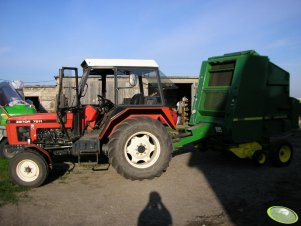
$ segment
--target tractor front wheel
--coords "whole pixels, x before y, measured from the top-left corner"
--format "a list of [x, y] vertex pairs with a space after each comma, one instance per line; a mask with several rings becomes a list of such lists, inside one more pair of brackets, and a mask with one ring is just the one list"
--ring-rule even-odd
[[166, 129], [159, 121], [144, 117], [139, 117], [135, 118], [132, 118], [125, 121], [119, 125], [114, 133], [111, 137], [109, 143], [109, 158], [112, 165], [117, 171], [121, 175], [128, 179], [134, 180], [151, 179], [160, 176], [164, 170], [168, 167], [172, 151], [172, 141]]
[[43, 184], [46, 179], [48, 175], [48, 170], [49, 172], [48, 166], [45, 160], [42, 156], [37, 153], [31, 152], [30, 151], [27, 151], [16, 154], [13, 158], [10, 159], [9, 170], [10, 176], [12, 181], [16, 184], [23, 187], [38, 187]]

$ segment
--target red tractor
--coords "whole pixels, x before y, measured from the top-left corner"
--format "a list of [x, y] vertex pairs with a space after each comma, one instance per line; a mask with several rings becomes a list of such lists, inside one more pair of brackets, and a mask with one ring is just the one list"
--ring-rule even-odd
[[[9, 117], [7, 121], [7, 131], [9, 144], [7, 147], [14, 156], [10, 161], [10, 175], [13, 182], [18, 185], [26, 187], [37, 187], [44, 183], [52, 167], [57, 155], [77, 156], [79, 163], [84, 155], [95, 155], [98, 163], [98, 156], [102, 153], [108, 156], [110, 162], [117, 172], [126, 178], [134, 180], [150, 179], [160, 175], [168, 166], [172, 153], [172, 140], [168, 132], [168, 127], [175, 130], [176, 118], [175, 112], [166, 106], [164, 98], [159, 69], [157, 63], [152, 60], [121, 60], [99, 59], [87, 59], [82, 62], [83, 73], [79, 82], [78, 68], [64, 67], [59, 70], [59, 77], [58, 92], [56, 102], [56, 113], [40, 113], [28, 115]], [[89, 98], [93, 100], [92, 104], [85, 104]], [[89, 83], [89, 77], [98, 82]]]

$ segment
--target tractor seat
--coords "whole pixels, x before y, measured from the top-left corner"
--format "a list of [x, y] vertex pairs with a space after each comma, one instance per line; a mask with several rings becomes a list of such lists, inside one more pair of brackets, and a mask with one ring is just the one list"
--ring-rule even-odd
[[140, 93], [135, 94], [131, 99], [130, 102], [131, 105], [140, 105], [144, 104], [144, 95]]

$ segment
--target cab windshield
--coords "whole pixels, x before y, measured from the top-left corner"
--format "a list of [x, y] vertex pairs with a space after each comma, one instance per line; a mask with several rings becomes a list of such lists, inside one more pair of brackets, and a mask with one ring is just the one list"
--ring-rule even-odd
[[[83, 71], [83, 75], [79, 83], [79, 95], [81, 98], [81, 103], [84, 105], [91, 104], [96, 106], [103, 97], [116, 105], [163, 105], [163, 100], [160, 85], [158, 68], [128, 67], [99, 68], [95, 67], [88, 67]], [[66, 95], [71, 97], [74, 96], [74, 89], [72, 94]], [[65, 90], [69, 86], [65, 82]], [[70, 87], [72, 87], [71, 83]]]
[[[120, 105], [161, 105], [163, 101], [162, 100], [162, 94], [159, 88], [158, 70], [153, 68], [119, 68], [117, 72], [116, 79], [117, 80], [116, 89], [115, 102]], [[134, 77], [137, 82], [134, 84], [130, 84], [129, 80], [130, 76]]]
[[21, 96], [12, 86], [9, 82], [4, 82], [0, 84], [0, 105], [3, 106], [13, 106], [17, 104], [24, 104], [28, 105], [28, 103], [23, 100]]

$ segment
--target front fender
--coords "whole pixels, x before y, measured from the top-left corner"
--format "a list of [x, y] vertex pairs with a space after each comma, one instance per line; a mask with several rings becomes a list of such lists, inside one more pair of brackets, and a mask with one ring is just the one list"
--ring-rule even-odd
[[49, 168], [52, 169], [53, 167], [53, 162], [51, 157], [49, 153], [50, 152], [48, 152], [42, 148], [34, 144], [28, 144], [26, 145], [8, 145], [9, 149], [10, 148], [17, 153], [28, 150], [29, 149], [30, 151], [38, 153], [43, 156], [48, 164]]

